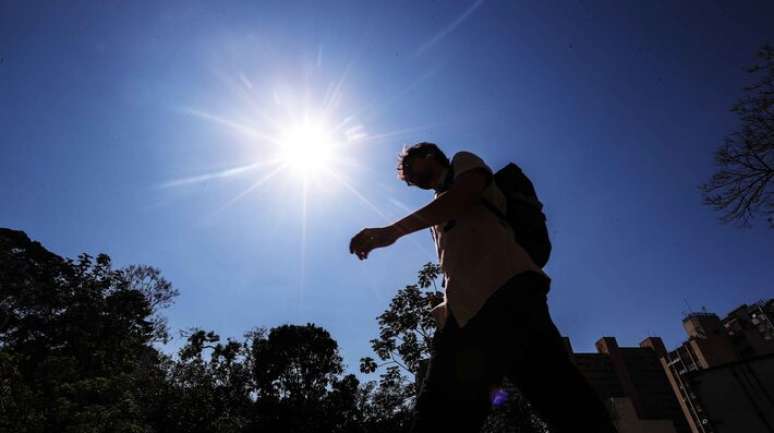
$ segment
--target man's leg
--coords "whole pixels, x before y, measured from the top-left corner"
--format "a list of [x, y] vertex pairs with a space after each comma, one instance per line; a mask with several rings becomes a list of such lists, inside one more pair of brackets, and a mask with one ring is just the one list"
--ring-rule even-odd
[[544, 421], [552, 427], [552, 432], [561, 433], [577, 432], [600, 433], [607, 433], [616, 431], [605, 408], [597, 395], [576, 367], [570, 360], [560, 334], [550, 317], [544, 293], [533, 291], [528, 300], [523, 300], [525, 306], [529, 305], [529, 309], [521, 314], [526, 314], [527, 337], [523, 355], [514, 359], [510, 367], [508, 375], [516, 384]]
[[475, 341], [462, 335], [450, 312], [447, 325], [434, 338], [432, 354], [428, 369], [414, 408], [414, 417], [410, 431], [414, 433], [478, 433], [490, 410], [488, 382], [486, 378], [487, 365], [483, 350], [470, 342]]

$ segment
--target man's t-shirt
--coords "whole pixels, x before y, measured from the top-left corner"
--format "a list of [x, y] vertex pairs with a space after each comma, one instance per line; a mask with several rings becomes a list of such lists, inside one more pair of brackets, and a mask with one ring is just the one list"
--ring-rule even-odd
[[[482, 204], [477, 204], [455, 218], [431, 228], [435, 242], [441, 268], [445, 276], [445, 301], [432, 310], [433, 315], [441, 327], [446, 323], [447, 309], [451, 310], [461, 328], [475, 315], [494, 292], [516, 274], [527, 271], [544, 272], [531, 259], [527, 252], [515, 240], [511, 227]], [[482, 168], [491, 174], [492, 170], [477, 156], [470, 152], [462, 151], [455, 154], [451, 161], [454, 178], [470, 170]], [[505, 213], [506, 198], [492, 179], [482, 193], [484, 199]], [[443, 193], [436, 193], [436, 197]]]

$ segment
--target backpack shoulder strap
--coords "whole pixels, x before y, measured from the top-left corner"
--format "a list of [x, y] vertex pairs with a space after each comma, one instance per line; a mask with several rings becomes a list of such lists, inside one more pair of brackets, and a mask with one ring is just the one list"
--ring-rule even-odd
[[482, 197], [481, 201], [484, 206], [497, 216], [497, 217], [506, 222], [508, 222], [507, 216], [499, 209], [493, 204], [486, 199]]
[[[454, 179], [454, 172], [453, 167], [454, 166], [450, 165], [447, 172], [441, 188], [437, 191], [440, 192], [438, 193], [447, 191], [453, 183]], [[499, 218], [507, 222], [507, 216], [499, 209], [493, 204], [484, 198], [482, 197], [481, 201], [484, 206], [492, 212]], [[495, 180], [494, 174], [490, 177], [490, 182], [497, 184]]]
[[453, 166], [450, 165], [447, 170], [446, 176], [442, 183], [441, 187], [438, 191], [438, 193], [444, 192], [448, 190], [451, 186], [453, 182], [454, 178], [454, 171]]

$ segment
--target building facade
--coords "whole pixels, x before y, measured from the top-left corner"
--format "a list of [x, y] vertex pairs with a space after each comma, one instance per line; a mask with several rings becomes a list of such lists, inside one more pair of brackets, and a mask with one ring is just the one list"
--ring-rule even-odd
[[[774, 299], [749, 305], [741, 305], [722, 319], [714, 313], [702, 312], [689, 314], [682, 320], [688, 339], [677, 348], [660, 357], [660, 361], [693, 433], [758, 432], [774, 433], [774, 420], [768, 420], [767, 410], [774, 417], [774, 403], [769, 395], [774, 395], [774, 377], [768, 376], [774, 373], [768, 366], [774, 350]], [[730, 415], [744, 413], [757, 420], [758, 430], [749, 430], [749, 425], [739, 417]], [[749, 409], [742, 411], [729, 409], [737, 406]], [[732, 401], [731, 394], [737, 395]]]
[[606, 403], [620, 432], [623, 433], [645, 431], [671, 431], [677, 433], [689, 433], [690, 429], [685, 419], [659, 359], [666, 352], [662, 340], [657, 337], [650, 337], [642, 342], [639, 347], [620, 347], [614, 337], [603, 337], [596, 342], [597, 353], [575, 353], [572, 349], [569, 339], [565, 339], [571, 358], [602, 400]]

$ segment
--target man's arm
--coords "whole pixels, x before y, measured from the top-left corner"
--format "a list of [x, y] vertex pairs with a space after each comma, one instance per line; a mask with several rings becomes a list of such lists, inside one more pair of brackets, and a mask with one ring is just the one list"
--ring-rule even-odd
[[492, 174], [482, 167], [461, 174], [456, 178], [450, 189], [420, 209], [396, 222], [392, 226], [399, 237], [442, 223], [455, 217], [479, 202], [483, 191], [490, 181]]
[[350, 242], [350, 252], [356, 254], [361, 260], [367, 258], [369, 252], [375, 248], [389, 246], [402, 236], [424, 229], [451, 219], [462, 213], [474, 205], [480, 200], [482, 192], [492, 179], [492, 175], [484, 166], [463, 172], [457, 177], [449, 190], [440, 195], [427, 205], [389, 226], [380, 228], [367, 228], [358, 233]]

